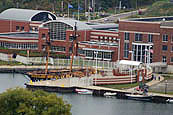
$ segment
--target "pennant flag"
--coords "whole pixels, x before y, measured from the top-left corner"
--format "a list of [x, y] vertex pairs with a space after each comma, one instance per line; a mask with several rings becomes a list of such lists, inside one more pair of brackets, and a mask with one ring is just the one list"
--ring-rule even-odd
[[72, 8], [74, 7], [70, 4], [68, 4], [68, 8]]
[[83, 10], [83, 8], [79, 6], [78, 9], [79, 10]]
[[150, 49], [150, 53], [153, 53], [153, 49]]
[[89, 6], [89, 10], [92, 11], [93, 10], [91, 6]]

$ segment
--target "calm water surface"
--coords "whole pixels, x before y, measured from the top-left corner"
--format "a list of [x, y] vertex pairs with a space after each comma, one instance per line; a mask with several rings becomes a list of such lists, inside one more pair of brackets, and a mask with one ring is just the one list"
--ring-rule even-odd
[[[129, 100], [125, 100], [113, 98], [95, 97], [87, 95], [69, 94], [65, 94], [57, 93], [58, 96], [62, 96], [64, 99], [66, 101], [71, 104], [72, 104], [72, 109], [71, 111], [73, 115], [173, 115], [173, 104], [160, 104], [145, 102], [135, 101]], [[21, 74], [11, 74], [0, 74], [0, 93], [4, 92], [6, 89], [11, 88], [18, 87], [16, 86], [25, 87], [23, 84], [29, 80]]]

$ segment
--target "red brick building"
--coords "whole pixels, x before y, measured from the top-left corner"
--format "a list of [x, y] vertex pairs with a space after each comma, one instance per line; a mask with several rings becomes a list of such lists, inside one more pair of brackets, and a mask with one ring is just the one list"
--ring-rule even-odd
[[0, 15], [0, 47], [9, 48], [9, 49], [30, 50], [38, 50], [38, 45], [39, 41], [38, 37], [39, 25], [45, 21], [52, 20], [56, 20], [57, 17], [53, 14], [51, 12], [45, 11], [36, 10], [18, 9], [13, 8], [3, 11]]
[[119, 25], [119, 36], [121, 40], [120, 57], [122, 59], [132, 60], [137, 61], [146, 62], [144, 63], [161, 62], [169, 64], [167, 65], [172, 65], [173, 63], [173, 17], [159, 17], [157, 18], [152, 18], [138, 19], [120, 20]]
[[46, 11], [33, 10], [21, 9], [16, 9], [12, 8], [4, 11], [0, 15], [0, 47], [12, 49], [27, 50], [43, 50], [44, 48], [43, 44], [46, 40], [46, 37], [48, 37], [48, 32], [51, 42], [51, 51], [55, 52], [58, 54], [64, 54], [70, 57], [72, 50], [72, 41], [70, 38], [74, 33], [74, 27], [76, 22], [77, 29], [77, 33], [78, 49], [75, 53], [76, 56], [82, 56], [88, 59], [95, 59], [97, 55], [94, 55], [94, 51], [98, 53], [97, 58], [103, 60], [116, 61], [118, 53], [118, 32], [115, 30], [116, 26], [107, 24], [89, 24], [75, 20], [71, 19], [58, 18], [50, 12]]
[[17, 9], [12, 8], [5, 11], [0, 14], [0, 47], [12, 49], [27, 50], [44, 50], [43, 44], [45, 41], [47, 36], [49, 36], [51, 41], [51, 51], [55, 52], [58, 54], [64, 54], [70, 57], [72, 50], [72, 41], [70, 38], [70, 36], [74, 35], [74, 28], [76, 22], [78, 38], [77, 36], [78, 45], [77, 50], [75, 53], [76, 56], [81, 56], [87, 59], [95, 59], [109, 61], [126, 60], [130, 60], [139, 61], [147, 63], [158, 62], [162, 62], [172, 66], [173, 62], [173, 21], [172, 23], [173, 17], [166, 17], [152, 18], [138, 19], [120, 20], [119, 25], [113, 24], [93, 24], [79, 21], [71, 19], [58, 18], [50, 12], [46, 11], [35, 10]]

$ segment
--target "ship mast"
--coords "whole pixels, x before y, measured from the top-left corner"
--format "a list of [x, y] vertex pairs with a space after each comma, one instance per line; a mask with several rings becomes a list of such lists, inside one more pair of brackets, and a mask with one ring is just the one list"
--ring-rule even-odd
[[73, 62], [74, 57], [77, 46], [77, 25], [76, 27], [77, 22], [75, 22], [74, 31], [74, 35], [70, 37], [72, 37], [72, 52], [71, 59], [70, 68], [70, 72], [72, 72], [72, 68]]
[[49, 32], [48, 35], [47, 35], [45, 44], [46, 48], [46, 62], [45, 75], [47, 75], [48, 71], [48, 62], [50, 54], [49, 49], [50, 51], [50, 44], [51, 46], [50, 41]]

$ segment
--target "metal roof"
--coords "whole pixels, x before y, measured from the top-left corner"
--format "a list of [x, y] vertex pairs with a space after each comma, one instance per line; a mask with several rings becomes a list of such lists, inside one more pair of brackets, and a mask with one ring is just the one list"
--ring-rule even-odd
[[82, 44], [95, 45], [99, 45], [99, 46], [103, 45], [104, 46], [108, 46], [117, 47], [119, 45], [116, 43], [111, 43], [105, 42], [91, 41], [83, 41], [78, 43]]
[[73, 27], [74, 28], [76, 22], [77, 30], [88, 30], [93, 29], [85, 23], [80, 21], [69, 18], [57, 18], [57, 20], [52, 20], [44, 23], [39, 27], [43, 27], [43, 25], [48, 23], [55, 22], [59, 22], [64, 23]]
[[140, 21], [143, 22], [141, 21], [148, 22], [161, 22], [159, 23], [166, 21], [172, 21], [173, 20], [173, 16], [164, 16], [160, 17], [153, 17], [139, 18], [131, 18], [126, 20], [129, 21]]
[[24, 32], [15, 32], [13, 33], [0, 33], [0, 37], [3, 37], [14, 38], [12, 37], [17, 38], [23, 38], [21, 39], [25, 38], [26, 39], [27, 38], [32, 39], [33, 37], [33, 39], [37, 38], [38, 40], [38, 33]]
[[[97, 30], [107, 30], [114, 29], [118, 29], [119, 25], [120, 24], [113, 24], [115, 23], [109, 24], [111, 23], [107, 24], [102, 24], [99, 23], [95, 24], [91, 25], [93, 24], [89, 24], [90, 27]], [[88, 23], [87, 22], [87, 24], [88, 24]]]
[[141, 62], [128, 60], [120, 60], [119, 63], [121, 65], [127, 65], [134, 66], [138, 66], [143, 63]]
[[83, 50], [98, 51], [105, 52], [109, 52], [110, 53], [115, 51], [113, 50], [107, 50], [101, 49], [89, 48], [83, 48]]
[[27, 21], [31, 21], [32, 17], [40, 13], [46, 12], [46, 13], [54, 15], [56, 17], [54, 14], [48, 11], [41, 10], [37, 10], [25, 9], [21, 9], [11, 8], [9, 9], [8, 9], [4, 11], [1, 13], [0, 14], [0, 19], [14, 20]]

